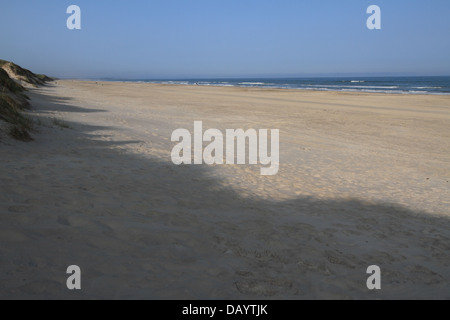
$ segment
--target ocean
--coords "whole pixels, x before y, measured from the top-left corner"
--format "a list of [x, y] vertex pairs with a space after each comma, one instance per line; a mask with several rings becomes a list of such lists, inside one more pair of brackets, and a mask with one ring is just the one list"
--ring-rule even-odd
[[236, 79], [192, 79], [170, 80], [125, 80], [132, 82], [142, 82], [168, 84], [188, 85], [211, 86], [237, 87], [258, 88], [275, 88], [305, 90], [329, 91], [352, 92], [388, 93], [397, 94], [427, 94], [450, 95], [450, 76], [435, 76], [431, 77], [366, 77], [328, 78], [250, 78], [246, 79], [242, 78]]

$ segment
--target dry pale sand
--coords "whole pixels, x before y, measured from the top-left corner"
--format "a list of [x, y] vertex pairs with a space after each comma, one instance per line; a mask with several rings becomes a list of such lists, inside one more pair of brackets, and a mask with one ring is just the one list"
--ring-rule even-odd
[[[378, 299], [415, 298], [450, 299], [450, 96], [393, 95], [319, 92], [67, 81], [58, 81], [48, 86], [31, 90], [34, 117], [42, 123], [33, 143], [21, 143], [3, 139], [0, 143], [0, 298], [25, 298], [276, 299], [335, 298]], [[193, 130], [193, 120], [202, 120], [204, 128], [231, 129], [280, 129], [280, 170], [277, 176], [260, 176], [260, 165], [174, 166], [170, 160], [172, 131], [178, 128]], [[66, 267], [77, 264], [82, 269], [82, 290], [75, 292], [66, 289]], [[368, 291], [366, 268], [371, 265], [381, 266], [382, 290]]]

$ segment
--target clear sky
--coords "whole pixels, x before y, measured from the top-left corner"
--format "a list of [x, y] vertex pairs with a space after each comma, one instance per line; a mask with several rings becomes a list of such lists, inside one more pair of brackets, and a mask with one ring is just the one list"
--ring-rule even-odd
[[[13, 61], [36, 72], [58, 77], [97, 78], [103, 77], [124, 78], [173, 78], [196, 77], [299, 76], [341, 74], [363, 74], [382, 73], [412, 75], [450, 75], [450, 0], [444, 0], [262, 0], [83, 0], [38, 0], [5, 0], [0, 6], [0, 58]], [[382, 12], [382, 30], [368, 30], [366, 25], [368, 5], [379, 5]], [[66, 9], [73, 3], [81, 8], [81, 30], [68, 30]]]

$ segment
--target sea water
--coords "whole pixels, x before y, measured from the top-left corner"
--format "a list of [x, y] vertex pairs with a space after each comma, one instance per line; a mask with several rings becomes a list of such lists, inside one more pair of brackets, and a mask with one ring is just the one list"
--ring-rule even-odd
[[450, 95], [450, 76], [430, 76], [426, 77], [349, 77], [343, 78], [339, 77], [315, 78], [245, 78], [232, 79], [230, 78], [218, 79], [183, 79], [169, 80], [147, 79], [125, 80], [131, 82], [144, 82], [166, 84], [191, 85], [208, 86], [241, 87], [254, 88], [275, 88], [305, 90], [355, 92], [387, 93], [400, 94], [427, 94]]

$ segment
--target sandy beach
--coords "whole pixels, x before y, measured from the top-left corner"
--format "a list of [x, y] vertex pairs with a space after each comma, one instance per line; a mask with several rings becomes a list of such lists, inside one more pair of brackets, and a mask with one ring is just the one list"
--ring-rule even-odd
[[[2, 138], [0, 142], [0, 298], [133, 299], [450, 299], [450, 96], [322, 92], [314, 91], [59, 80], [42, 87], [29, 89], [32, 109], [29, 113], [38, 123], [33, 142], [25, 143]], [[260, 176], [260, 165], [174, 165], [170, 157], [173, 146], [170, 135], [177, 128], [193, 129], [194, 121], [202, 120], [204, 128], [231, 129], [280, 129], [280, 166], [277, 176]], [[66, 286], [66, 267], [77, 264], [82, 269], [82, 291], [69, 291]], [[378, 265], [381, 269], [382, 289], [373, 291], [367, 289], [367, 266]]]

